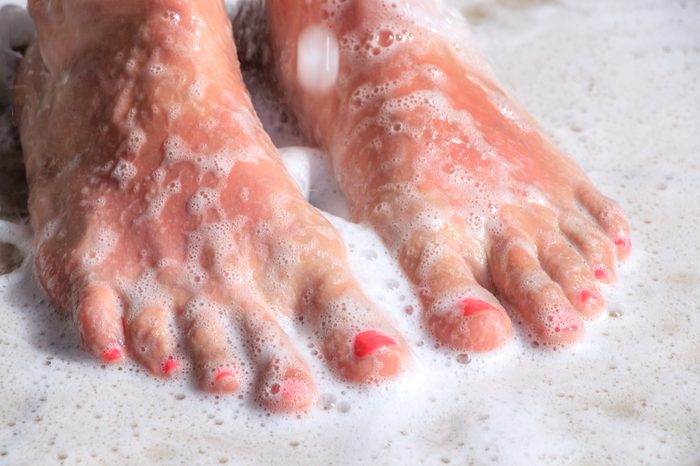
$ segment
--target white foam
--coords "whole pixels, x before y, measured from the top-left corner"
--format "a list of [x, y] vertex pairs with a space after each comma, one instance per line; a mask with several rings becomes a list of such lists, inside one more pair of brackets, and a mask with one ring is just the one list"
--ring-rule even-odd
[[307, 200], [309, 199], [310, 189], [311, 166], [314, 156], [319, 157], [321, 153], [317, 149], [306, 147], [296, 147], [285, 147], [278, 149], [287, 170], [296, 183], [302, 193]]
[[[618, 285], [605, 294], [615, 317], [590, 326], [585, 341], [574, 348], [542, 351], [524, 347], [522, 334], [507, 348], [491, 355], [467, 355], [436, 348], [421, 326], [419, 306], [409, 285], [379, 239], [366, 225], [351, 224], [327, 161], [310, 156], [309, 199], [324, 211], [346, 241], [352, 268], [371, 300], [387, 313], [413, 347], [412, 370], [394, 383], [362, 388], [337, 382], [318, 358], [318, 350], [303, 329], [289, 321], [282, 323], [319, 378], [319, 407], [303, 418], [271, 417], [254, 407], [253, 400], [202, 395], [186, 377], [158, 382], [133, 366], [105, 369], [85, 356], [71, 323], [60, 319], [44, 302], [27, 270], [13, 272], [13, 285], [0, 290], [2, 402], [0, 406], [0, 461], [4, 463], [221, 464], [527, 464], [697, 464], [700, 386], [698, 367], [700, 276], [696, 221], [700, 216], [699, 142], [695, 124], [699, 119], [696, 78], [700, 72], [696, 26], [700, 21], [696, 4], [657, 0], [609, 2], [472, 1], [481, 8], [474, 39], [484, 46], [500, 75], [553, 135], [587, 170], [598, 186], [621, 202], [631, 216], [635, 253], [621, 271]], [[0, 238], [29, 241], [27, 229]], [[250, 276], [236, 278], [238, 285], [251, 281]]]

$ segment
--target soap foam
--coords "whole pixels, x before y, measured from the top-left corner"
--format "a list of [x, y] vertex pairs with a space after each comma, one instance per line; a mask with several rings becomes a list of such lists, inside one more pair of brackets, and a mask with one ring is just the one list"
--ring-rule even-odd
[[[611, 8], [608, 2], [488, 2], [478, 1], [481, 22], [475, 33], [528, 106], [582, 162], [598, 185], [621, 201], [631, 216], [636, 248], [615, 289], [607, 292], [611, 318], [589, 328], [585, 341], [572, 348], [545, 351], [527, 348], [527, 335], [521, 334], [503, 350], [486, 356], [438, 349], [422, 327], [418, 301], [390, 254], [367, 225], [351, 224], [327, 160], [316, 151], [305, 151], [290, 168], [309, 180], [309, 200], [332, 214], [324, 214], [343, 236], [354, 272], [368, 295], [403, 332], [413, 351], [411, 370], [394, 382], [360, 388], [336, 380], [327, 370], [306, 328], [284, 318], [281, 323], [318, 377], [319, 406], [301, 418], [270, 416], [256, 407], [250, 398], [205, 395], [195, 390], [186, 375], [167, 382], [155, 379], [133, 364], [104, 368], [86, 356], [72, 323], [61, 319], [46, 303], [30, 274], [30, 233], [27, 226], [0, 221], [0, 240], [17, 245], [26, 257], [21, 268], [0, 278], [2, 405], [0, 409], [0, 463], [152, 463], [319, 464], [377, 463], [382, 464], [697, 464], [699, 413], [698, 335], [700, 331], [700, 277], [695, 221], [699, 217], [698, 140], [692, 124], [700, 119], [697, 107], [681, 104], [699, 100], [693, 78], [700, 73], [700, 56], [694, 27], [700, 20], [697, 5], [657, 0]], [[298, 147], [298, 135], [291, 131], [271, 137]], [[254, 384], [249, 366], [241, 365], [247, 383]], [[649, 128], [657, 128], [659, 137], [648, 139]], [[140, 283], [145, 292], [153, 286], [145, 279]], [[232, 345], [240, 345], [240, 336], [231, 334]], [[155, 288], [152, 296], [168, 296]], [[57, 234], [58, 222], [47, 234]]]

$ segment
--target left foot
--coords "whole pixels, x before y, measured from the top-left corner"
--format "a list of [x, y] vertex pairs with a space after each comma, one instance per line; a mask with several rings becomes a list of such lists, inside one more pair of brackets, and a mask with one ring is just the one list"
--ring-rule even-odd
[[239, 71], [228, 18], [221, 0], [100, 1], [40, 0], [29, 3], [39, 39], [27, 51], [18, 74], [14, 103], [27, 166], [30, 216], [35, 233], [37, 277], [54, 306], [72, 316], [87, 349], [108, 364], [130, 356], [155, 376], [172, 377], [189, 360], [202, 389], [223, 394], [251, 385], [261, 405], [276, 411], [302, 411], [315, 401], [314, 376], [280, 323], [303, 319], [330, 367], [340, 376], [355, 383], [390, 378], [402, 369], [408, 356], [400, 336], [363, 293], [352, 276], [341, 239], [326, 219], [302, 197], [256, 117]]
[[[511, 324], [503, 304], [509, 304], [537, 342], [545, 344], [573, 343], [584, 334], [583, 320], [599, 315], [606, 306], [596, 284], [614, 282], [614, 254], [621, 260], [630, 252], [629, 229], [624, 215], [616, 203], [599, 193], [574, 161], [555, 148], [532, 119], [494, 81], [488, 69], [474, 55], [463, 50], [465, 43], [453, 43], [455, 26], [443, 19], [446, 12], [428, 2], [349, 1], [339, 5], [321, 0], [301, 2], [269, 0], [268, 9], [272, 47], [283, 88], [308, 133], [329, 152], [355, 219], [370, 221], [393, 251], [421, 297], [426, 325], [439, 341], [456, 349], [487, 350], [500, 346], [511, 336]], [[338, 82], [327, 90], [310, 87], [297, 68], [297, 44], [308, 42], [310, 28], [317, 28], [320, 60], [327, 56], [332, 74], [334, 44], [337, 39], [339, 59]]]

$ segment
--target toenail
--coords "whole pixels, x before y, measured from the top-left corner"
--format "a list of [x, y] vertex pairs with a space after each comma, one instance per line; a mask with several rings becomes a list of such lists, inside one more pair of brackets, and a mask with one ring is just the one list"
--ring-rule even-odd
[[609, 281], [609, 277], [607, 272], [604, 266], [597, 266], [593, 268], [593, 272], [596, 279], [602, 281], [607, 282]]
[[234, 373], [230, 371], [226, 370], [220, 370], [213, 379], [212, 383], [216, 383], [226, 378], [233, 377], [234, 377]]
[[480, 312], [491, 310], [496, 310], [496, 308], [488, 303], [482, 300], [470, 298], [467, 298], [461, 301], [461, 305], [463, 310], [463, 316], [470, 316]]
[[619, 236], [614, 240], [614, 244], [619, 247], [626, 249], [632, 248], [631, 247], [631, 242], [629, 238], [625, 236]]
[[547, 316], [547, 321], [552, 325], [547, 327], [556, 334], [574, 334], [578, 332], [580, 328], [580, 323], [578, 315], [573, 310], [567, 309], [561, 309]]
[[104, 349], [101, 355], [102, 360], [105, 362], [113, 362], [119, 360], [123, 357], [123, 351], [119, 347], [111, 346]]
[[572, 324], [572, 325], [561, 327], [558, 326], [554, 328], [555, 332], [560, 333], [572, 333], [577, 331], [578, 329], [578, 325]]
[[579, 303], [590, 306], [595, 305], [601, 301], [599, 294], [588, 289], [583, 289], [579, 294]]
[[308, 397], [309, 391], [309, 387], [307, 383], [303, 380], [296, 378], [289, 378], [284, 381], [282, 389], [282, 398], [286, 400], [302, 400]]
[[391, 337], [381, 334], [374, 330], [367, 330], [360, 333], [355, 337], [354, 346], [354, 352], [357, 357], [364, 357], [371, 354], [380, 349], [385, 347], [397, 345], [396, 341]]
[[169, 375], [180, 367], [180, 365], [178, 361], [172, 357], [167, 357], [169, 358], [165, 360], [162, 365], [162, 371], [164, 375]]

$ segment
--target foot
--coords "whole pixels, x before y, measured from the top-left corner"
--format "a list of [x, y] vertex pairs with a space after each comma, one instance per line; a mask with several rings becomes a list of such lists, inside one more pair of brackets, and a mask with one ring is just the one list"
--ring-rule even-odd
[[340, 237], [327, 221], [307, 203], [285, 169], [256, 116], [242, 82], [224, 3], [219, 1], [99, 2], [65, 0], [29, 2], [39, 39], [27, 52], [19, 71], [15, 101], [29, 184], [31, 221], [36, 235], [36, 266], [38, 279], [53, 303], [73, 316], [86, 348], [108, 364], [130, 355], [154, 375], [168, 377], [191, 366], [202, 389], [224, 394], [249, 385], [263, 405], [273, 410], [302, 411], [315, 400], [315, 385], [308, 366], [279, 323], [291, 319], [303, 322], [333, 370], [348, 380], [361, 382], [393, 377], [407, 359], [404, 344], [393, 327], [374, 308], [351, 275]]
[[[273, 53], [281, 83], [305, 129], [330, 155], [355, 219], [369, 221], [396, 255], [422, 300], [425, 324], [439, 341], [459, 350], [490, 350], [503, 344], [511, 336], [511, 322], [505, 308], [509, 308], [534, 341], [541, 344], [562, 344], [578, 340], [584, 333], [583, 321], [597, 316], [606, 307], [597, 284], [614, 282], [614, 256], [625, 258], [631, 251], [627, 221], [618, 205], [598, 192], [575, 162], [553, 146], [533, 120], [496, 83], [488, 68], [469, 48], [465, 21], [436, 2], [387, 2], [376, 0], [337, 2], [314, 1], [292, 2], [269, 0], [267, 8]], [[315, 84], [298, 65], [307, 62], [311, 52], [325, 72]], [[337, 75], [335, 85], [326, 84]]]

